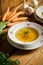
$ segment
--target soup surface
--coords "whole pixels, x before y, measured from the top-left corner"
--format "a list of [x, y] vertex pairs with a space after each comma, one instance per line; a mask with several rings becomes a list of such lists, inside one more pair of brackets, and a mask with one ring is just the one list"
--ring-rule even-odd
[[17, 31], [16, 31], [15, 35], [17, 39], [23, 42], [29, 42], [33, 41], [38, 38], [39, 34], [38, 33], [35, 29], [27, 27], [20, 29]]

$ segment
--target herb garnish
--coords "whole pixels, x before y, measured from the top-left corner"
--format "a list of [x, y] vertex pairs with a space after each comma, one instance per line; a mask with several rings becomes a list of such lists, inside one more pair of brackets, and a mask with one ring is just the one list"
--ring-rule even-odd
[[28, 31], [24, 31], [24, 38], [29, 32]]
[[24, 34], [28, 34], [29, 32], [28, 31], [24, 31]]
[[8, 56], [1, 52], [0, 53], [0, 65], [19, 65], [20, 63], [18, 59], [14, 61], [11, 61], [8, 57]]

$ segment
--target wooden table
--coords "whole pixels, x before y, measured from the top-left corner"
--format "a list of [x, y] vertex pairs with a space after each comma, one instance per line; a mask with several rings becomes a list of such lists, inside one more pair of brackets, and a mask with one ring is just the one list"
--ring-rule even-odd
[[[30, 51], [28, 50], [28, 51], [20, 50], [20, 49], [15, 48], [8, 43], [7, 39], [4, 39], [3, 41], [0, 42], [0, 51], [3, 51], [4, 53], [9, 53], [11, 55], [10, 58], [13, 62], [15, 59], [19, 59], [20, 60], [20, 65], [43, 65], [43, 46], [35, 50], [32, 50]], [[33, 22], [35, 22], [43, 26], [43, 24], [38, 22], [36, 19], [35, 19], [33, 14], [31, 16], [30, 15], [28, 20]], [[43, 5], [43, 4], [42, 4]], [[7, 35], [6, 35], [7, 36]], [[7, 38], [7, 37], [6, 37]], [[13, 54], [13, 55], [12, 55]]]
[[43, 47], [39, 47], [41, 48], [35, 50], [29, 51], [18, 50], [15, 54], [14, 52], [14, 56], [13, 54], [10, 58], [13, 62], [15, 59], [19, 59], [20, 63], [20, 65], [43, 65]]

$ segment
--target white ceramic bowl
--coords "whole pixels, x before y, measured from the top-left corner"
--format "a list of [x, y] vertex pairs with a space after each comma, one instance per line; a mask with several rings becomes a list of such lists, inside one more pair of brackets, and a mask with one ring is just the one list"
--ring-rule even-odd
[[43, 18], [42, 14], [43, 10], [43, 6], [41, 6], [37, 8], [35, 13], [35, 17], [39, 22], [43, 23]]
[[[10, 44], [14, 46], [15, 47], [19, 48], [20, 49], [28, 50], [35, 49], [41, 46], [43, 44], [40, 43], [42, 39], [42, 32], [43, 28], [39, 25], [35, 23], [31, 22], [23, 22], [16, 24], [13, 26], [8, 30], [8, 34], [7, 38]], [[24, 27], [29, 27], [33, 28], [37, 30], [39, 34], [39, 37], [35, 40], [31, 42], [25, 42], [25, 43], [18, 40], [15, 36], [15, 32], [20, 29]]]

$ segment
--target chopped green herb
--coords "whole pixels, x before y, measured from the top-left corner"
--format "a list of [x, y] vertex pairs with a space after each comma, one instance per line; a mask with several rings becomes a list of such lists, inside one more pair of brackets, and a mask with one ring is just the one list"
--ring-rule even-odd
[[0, 52], [0, 65], [19, 65], [20, 63], [18, 59], [14, 61], [12, 61], [9, 59], [8, 59], [7, 55], [3, 54], [5, 53]]
[[24, 34], [28, 34], [29, 32], [28, 31], [24, 31]]
[[20, 63], [20, 61], [18, 59], [14, 61], [14, 65], [19, 65]]
[[27, 30], [25, 31], [24, 32], [24, 37], [26, 37], [29, 32]]

